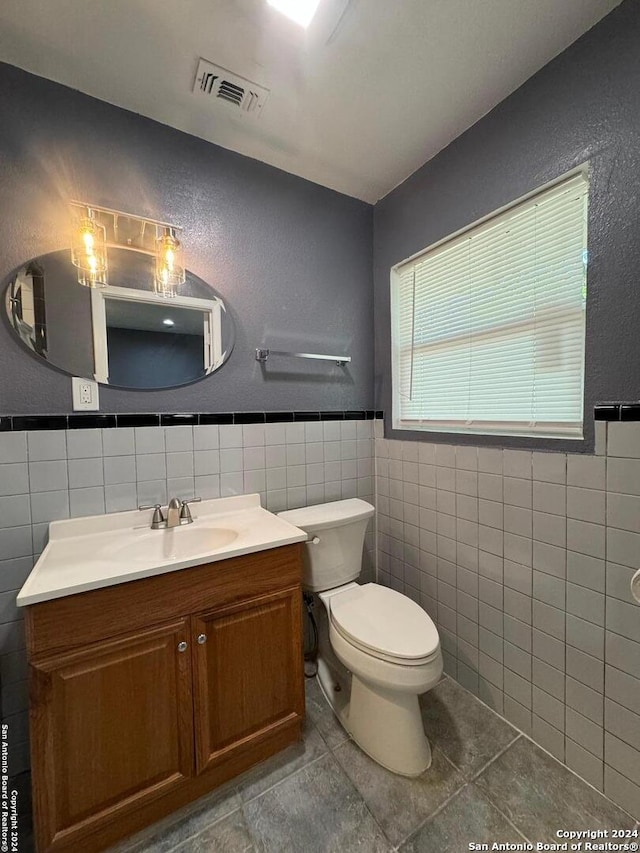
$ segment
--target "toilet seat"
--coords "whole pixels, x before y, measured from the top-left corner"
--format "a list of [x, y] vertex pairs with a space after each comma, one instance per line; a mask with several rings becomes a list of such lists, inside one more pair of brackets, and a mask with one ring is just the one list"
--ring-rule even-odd
[[360, 586], [354, 584], [342, 592], [332, 595], [330, 599], [330, 617], [333, 627], [345, 641], [375, 658], [404, 666], [416, 666], [428, 663], [440, 655], [439, 637], [436, 627], [427, 613], [411, 599], [393, 590], [373, 583]]

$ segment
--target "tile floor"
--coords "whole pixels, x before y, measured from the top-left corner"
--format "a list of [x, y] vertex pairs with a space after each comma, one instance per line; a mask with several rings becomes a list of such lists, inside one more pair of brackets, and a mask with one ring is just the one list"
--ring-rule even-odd
[[244, 851], [271, 851], [275, 853], [390, 853], [460, 853], [469, 849], [469, 842], [554, 842], [556, 829], [623, 829], [636, 827], [636, 821], [578, 778], [453, 681], [446, 678], [424, 698], [424, 718], [433, 748], [433, 766], [417, 780], [395, 776], [374, 763], [352, 743], [335, 719], [313, 680], [307, 683], [307, 722], [304, 741], [249, 772], [224, 788], [113, 849], [109, 853], [240, 853]]

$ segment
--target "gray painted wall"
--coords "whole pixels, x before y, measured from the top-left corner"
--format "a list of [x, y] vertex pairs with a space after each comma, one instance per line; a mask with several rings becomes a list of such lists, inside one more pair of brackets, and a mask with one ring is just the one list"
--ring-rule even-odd
[[576, 443], [458, 436], [390, 431], [390, 372], [389, 273], [391, 266], [589, 159], [592, 167], [590, 199], [586, 378], [584, 451], [593, 447], [592, 407], [597, 401], [632, 400], [640, 398], [640, 351], [638, 328], [640, 317], [640, 100], [640, 3], [628, 0], [374, 207], [374, 256], [376, 368], [376, 407], [385, 409], [387, 436], [464, 443], [524, 444], [577, 451]]
[[[237, 327], [236, 347], [230, 360], [219, 372], [199, 383], [171, 391], [137, 392], [100, 388], [101, 411], [116, 412], [372, 409], [373, 402], [372, 210], [371, 206], [6, 65], [0, 63], [0, 211], [0, 281], [27, 258], [70, 245], [67, 202], [72, 198], [182, 224], [188, 268], [211, 284], [230, 305]], [[71, 412], [71, 383], [67, 376], [37, 362], [13, 339], [5, 323], [0, 323], [0, 414]], [[264, 375], [253, 354], [260, 345], [351, 354], [353, 361], [349, 368], [272, 359]]]

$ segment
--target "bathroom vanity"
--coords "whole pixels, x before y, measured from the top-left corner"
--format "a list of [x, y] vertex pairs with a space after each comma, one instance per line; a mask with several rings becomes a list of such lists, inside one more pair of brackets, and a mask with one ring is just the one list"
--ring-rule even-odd
[[[25, 607], [31, 686], [31, 749], [37, 850], [44, 851], [99, 851], [204, 794], [299, 739], [304, 710], [300, 551], [305, 534], [260, 508], [257, 495], [205, 502], [191, 530], [149, 532], [135, 512], [51, 524], [51, 541], [19, 596]], [[104, 555], [116, 542], [123, 552], [118, 572]], [[207, 550], [207, 529], [216, 547], [206, 560], [196, 554]], [[84, 552], [84, 569], [70, 558], [74, 549]], [[145, 542], [153, 556], [144, 560]]]

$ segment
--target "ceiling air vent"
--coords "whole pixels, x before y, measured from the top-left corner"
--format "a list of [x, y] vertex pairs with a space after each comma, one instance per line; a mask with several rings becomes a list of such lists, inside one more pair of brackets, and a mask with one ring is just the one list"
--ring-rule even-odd
[[243, 113], [258, 116], [269, 94], [269, 90], [255, 83], [230, 72], [203, 59], [200, 59], [193, 88], [194, 93], [210, 99], [216, 103], [221, 102]]

